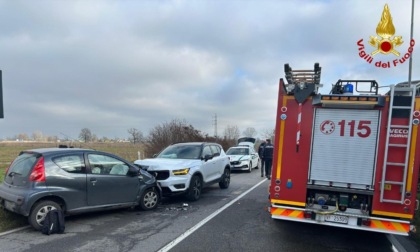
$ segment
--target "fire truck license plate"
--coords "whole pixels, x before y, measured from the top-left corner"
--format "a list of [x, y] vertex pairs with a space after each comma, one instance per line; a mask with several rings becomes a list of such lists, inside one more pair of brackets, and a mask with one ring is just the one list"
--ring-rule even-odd
[[348, 218], [347, 216], [331, 215], [326, 215], [325, 217], [325, 221], [330, 222], [340, 223], [347, 224], [348, 222]]

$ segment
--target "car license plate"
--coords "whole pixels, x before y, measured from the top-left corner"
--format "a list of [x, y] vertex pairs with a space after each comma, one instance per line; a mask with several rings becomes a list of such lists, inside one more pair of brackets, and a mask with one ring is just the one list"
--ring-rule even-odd
[[348, 218], [347, 216], [333, 215], [327, 215], [325, 216], [325, 220], [326, 222], [330, 222], [346, 224], [348, 223]]

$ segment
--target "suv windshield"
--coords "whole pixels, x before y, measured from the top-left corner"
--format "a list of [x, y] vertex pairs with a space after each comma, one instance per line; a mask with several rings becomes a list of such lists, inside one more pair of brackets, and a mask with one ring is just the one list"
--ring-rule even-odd
[[24, 153], [20, 155], [12, 162], [12, 163], [5, 177], [5, 181], [8, 183], [12, 183], [12, 181], [14, 185], [21, 185], [26, 178], [27, 178], [33, 167], [37, 159], [37, 155], [28, 153]]
[[249, 149], [245, 148], [232, 148], [228, 150], [226, 154], [229, 155], [249, 155]]
[[201, 149], [201, 145], [174, 145], [168, 147], [160, 153], [157, 157], [157, 158], [178, 159], [200, 159]]

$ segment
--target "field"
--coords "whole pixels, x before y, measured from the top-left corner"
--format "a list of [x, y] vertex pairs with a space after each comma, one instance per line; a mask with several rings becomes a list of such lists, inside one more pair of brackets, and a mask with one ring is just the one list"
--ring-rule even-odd
[[[23, 150], [38, 148], [57, 147], [57, 143], [15, 142], [0, 142], [0, 182], [3, 181], [6, 169], [18, 154]], [[73, 144], [74, 147], [81, 148], [88, 148], [108, 152], [119, 156], [131, 162], [142, 157], [143, 149], [142, 145], [136, 145], [129, 143], [91, 143], [87, 144], [81, 143]], [[5, 209], [0, 209], [0, 232], [2, 232], [15, 228], [28, 225], [27, 218], [4, 210]], [[66, 144], [65, 142], [60, 144]]]

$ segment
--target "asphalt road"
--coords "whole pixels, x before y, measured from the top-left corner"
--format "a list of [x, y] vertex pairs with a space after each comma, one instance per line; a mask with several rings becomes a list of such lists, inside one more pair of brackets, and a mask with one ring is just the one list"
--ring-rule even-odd
[[116, 251], [183, 251], [325, 251], [392, 251], [391, 245], [383, 234], [352, 230], [309, 224], [276, 220], [271, 219], [266, 209], [269, 204], [267, 196], [268, 182], [259, 176], [259, 170], [255, 170], [251, 173], [233, 173], [230, 187], [225, 190], [219, 189], [218, 184], [204, 190], [201, 199], [196, 202], [187, 202], [181, 197], [177, 198], [165, 199], [156, 211], [147, 212], [131, 209], [126, 209], [66, 217], [66, 234], [46, 236], [29, 228], [0, 237], [0, 247], [1, 251]]

